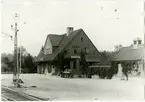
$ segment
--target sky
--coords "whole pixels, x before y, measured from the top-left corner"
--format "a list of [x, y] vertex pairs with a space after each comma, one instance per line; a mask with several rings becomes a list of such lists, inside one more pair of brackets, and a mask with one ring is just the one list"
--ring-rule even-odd
[[[62, 34], [66, 33], [66, 27], [72, 26], [76, 30], [82, 28], [96, 47], [100, 51], [106, 50], [109, 51], [114, 51], [115, 45], [123, 44], [121, 46], [129, 46], [133, 43], [133, 39], [137, 37], [141, 38], [143, 41], [144, 35], [144, 17], [143, 0], [2, 0], [1, 6], [1, 32], [14, 36], [14, 32], [11, 28], [11, 24], [12, 26], [17, 21], [19, 30], [18, 35], [18, 46], [24, 46], [28, 52], [34, 56], [37, 56], [42, 46], [45, 42], [47, 34]], [[5, 52], [6, 53], [12, 53], [14, 49], [14, 42], [6, 35], [1, 33], [1, 53]], [[16, 20], [14, 18], [14, 13], [18, 13], [19, 18]]]

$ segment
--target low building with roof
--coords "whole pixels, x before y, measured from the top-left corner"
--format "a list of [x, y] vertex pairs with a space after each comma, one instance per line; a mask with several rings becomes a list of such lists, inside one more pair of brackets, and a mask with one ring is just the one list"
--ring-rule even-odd
[[114, 67], [118, 68], [118, 75], [121, 76], [122, 74], [122, 65], [123, 63], [126, 64], [126, 69], [128, 66], [131, 72], [130, 74], [133, 75], [143, 75], [144, 77], [144, 62], [145, 48], [143, 43], [142, 45], [142, 40], [139, 38], [137, 38], [133, 40], [133, 44], [129, 45], [131, 46], [123, 47], [118, 47], [120, 48], [116, 50], [119, 50], [117, 51], [113, 61], [112, 62]]
[[[67, 68], [67, 69], [71, 69], [75, 71], [73, 72], [78, 72], [80, 69], [80, 65], [81, 53], [82, 51], [85, 55], [85, 61], [90, 65], [95, 65], [100, 62], [100, 53], [98, 50], [86, 34], [83, 30], [84, 29], [73, 30], [73, 27], [67, 27], [67, 31], [66, 33], [61, 35], [53, 34], [49, 34], [46, 39], [44, 47], [43, 47], [35, 60], [35, 61], [37, 64], [37, 72], [42, 74], [47, 73], [56, 73]], [[61, 62], [62, 59], [66, 59], [65, 62]]]

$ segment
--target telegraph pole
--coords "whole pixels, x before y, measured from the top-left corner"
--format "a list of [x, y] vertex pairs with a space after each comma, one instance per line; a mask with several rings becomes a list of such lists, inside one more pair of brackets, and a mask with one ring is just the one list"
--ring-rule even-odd
[[15, 25], [14, 29], [13, 29], [13, 25], [11, 25], [12, 30], [14, 30], [15, 34], [14, 41], [14, 71], [13, 82], [16, 82], [17, 85], [19, 81], [19, 69], [18, 56], [18, 45], [17, 34], [19, 30], [17, 28], [17, 21], [16, 20], [18, 19], [18, 15], [16, 12], [14, 17], [15, 21], [15, 23], [14, 27]]

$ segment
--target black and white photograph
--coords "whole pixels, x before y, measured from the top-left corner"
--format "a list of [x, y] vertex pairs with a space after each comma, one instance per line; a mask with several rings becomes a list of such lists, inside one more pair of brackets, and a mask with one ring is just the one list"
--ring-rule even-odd
[[145, 99], [145, 79], [144, 81], [145, 73], [145, 0], [1, 0], [1, 34], [0, 38], [1, 46], [1, 101], [108, 101], [117, 100], [121, 101], [130, 100], [137, 100], [141, 101]]

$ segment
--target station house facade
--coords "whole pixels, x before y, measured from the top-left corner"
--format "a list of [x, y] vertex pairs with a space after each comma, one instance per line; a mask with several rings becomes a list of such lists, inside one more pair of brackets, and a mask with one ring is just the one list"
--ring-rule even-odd
[[68, 69], [72, 69], [75, 71], [73, 72], [78, 72], [80, 69], [80, 55], [81, 51], [84, 52], [85, 56], [85, 58], [86, 62], [90, 65], [95, 65], [99, 63], [100, 61], [100, 53], [93, 43], [91, 41], [84, 31], [82, 30], [84, 29], [73, 30], [73, 27], [67, 27], [66, 33], [61, 35], [53, 34], [51, 34], [47, 35], [47, 36], [44, 46], [40, 51], [35, 61], [37, 64], [37, 73], [42, 74], [46, 74], [51, 73], [51, 74], [59, 72], [62, 69], [60, 64], [61, 64], [60, 60], [60, 55], [63, 53], [65, 57], [65, 58], [69, 58], [68, 62], [67, 60], [67, 65], [66, 65]]

